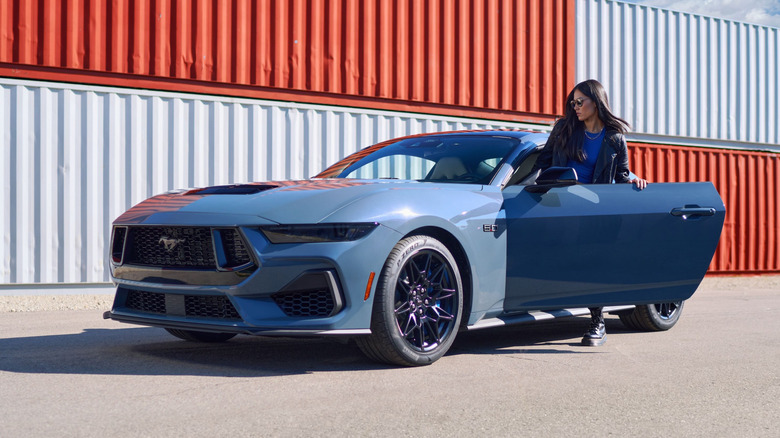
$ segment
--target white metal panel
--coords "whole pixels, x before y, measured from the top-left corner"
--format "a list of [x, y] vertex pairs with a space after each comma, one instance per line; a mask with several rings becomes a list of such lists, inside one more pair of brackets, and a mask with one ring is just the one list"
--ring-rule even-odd
[[780, 144], [780, 132], [777, 127], [780, 114], [780, 60], [780, 29], [616, 1], [602, 0], [577, 0], [577, 50], [576, 75], [577, 81], [593, 78], [602, 82], [607, 90], [615, 113], [626, 119], [637, 133], [668, 136], [770, 144]]
[[209, 96], [14, 80], [0, 77], [0, 233], [0, 294], [11, 285], [101, 283], [109, 281], [106, 259], [110, 223], [127, 208], [155, 194], [174, 189], [237, 182], [308, 178], [349, 153], [390, 138], [423, 132], [495, 128], [546, 128], [524, 124], [410, 114]]

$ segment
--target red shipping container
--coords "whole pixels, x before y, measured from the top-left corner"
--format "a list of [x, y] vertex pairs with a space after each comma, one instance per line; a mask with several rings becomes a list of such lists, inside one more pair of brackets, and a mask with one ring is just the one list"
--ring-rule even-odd
[[562, 103], [574, 81], [575, 0], [425, 0], [275, 0], [193, 1], [149, 0], [100, 2], [80, 0], [14, 0], [0, 3], [0, 74], [15, 77], [251, 97], [520, 121], [548, 122], [563, 112]]

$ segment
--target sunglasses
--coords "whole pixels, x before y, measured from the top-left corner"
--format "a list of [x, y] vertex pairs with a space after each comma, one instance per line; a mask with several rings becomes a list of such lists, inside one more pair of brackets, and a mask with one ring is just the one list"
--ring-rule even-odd
[[579, 99], [575, 99], [569, 102], [572, 108], [581, 108], [586, 100], [589, 100], [589, 98], [577, 98]]

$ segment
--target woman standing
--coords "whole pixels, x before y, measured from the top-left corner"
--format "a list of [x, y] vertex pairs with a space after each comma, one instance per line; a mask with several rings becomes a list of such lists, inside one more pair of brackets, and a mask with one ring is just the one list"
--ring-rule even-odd
[[[630, 179], [627, 145], [623, 134], [629, 129], [628, 123], [612, 113], [608, 103], [607, 93], [601, 83], [591, 79], [577, 84], [567, 97], [564, 117], [556, 123], [543, 150], [538, 159], [535, 167], [543, 170], [552, 166], [574, 168], [579, 182], [596, 184], [633, 183], [640, 191], [647, 186], [647, 181], [639, 178]], [[602, 345], [606, 340], [606, 331], [603, 316], [602, 307], [590, 308], [591, 320], [589, 328], [582, 340], [582, 345], [597, 346]]]

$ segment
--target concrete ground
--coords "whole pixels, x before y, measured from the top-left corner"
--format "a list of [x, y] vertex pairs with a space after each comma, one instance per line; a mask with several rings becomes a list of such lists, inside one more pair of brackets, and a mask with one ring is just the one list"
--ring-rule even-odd
[[200, 345], [177, 340], [160, 329], [128, 325], [102, 319], [102, 312], [111, 306], [111, 295], [33, 296], [0, 296], [0, 437], [56, 436], [196, 436], [515, 436], [523, 434], [534, 436], [778, 436], [780, 424], [780, 276], [763, 277], [708, 278], [686, 304], [680, 322], [669, 332], [643, 333], [627, 330], [615, 315], [607, 318], [608, 344], [598, 348], [578, 345], [588, 319], [578, 318], [461, 333], [449, 353], [433, 365], [419, 368], [395, 368], [367, 361], [354, 344], [320, 339], [258, 338], [242, 336], [223, 344]]

